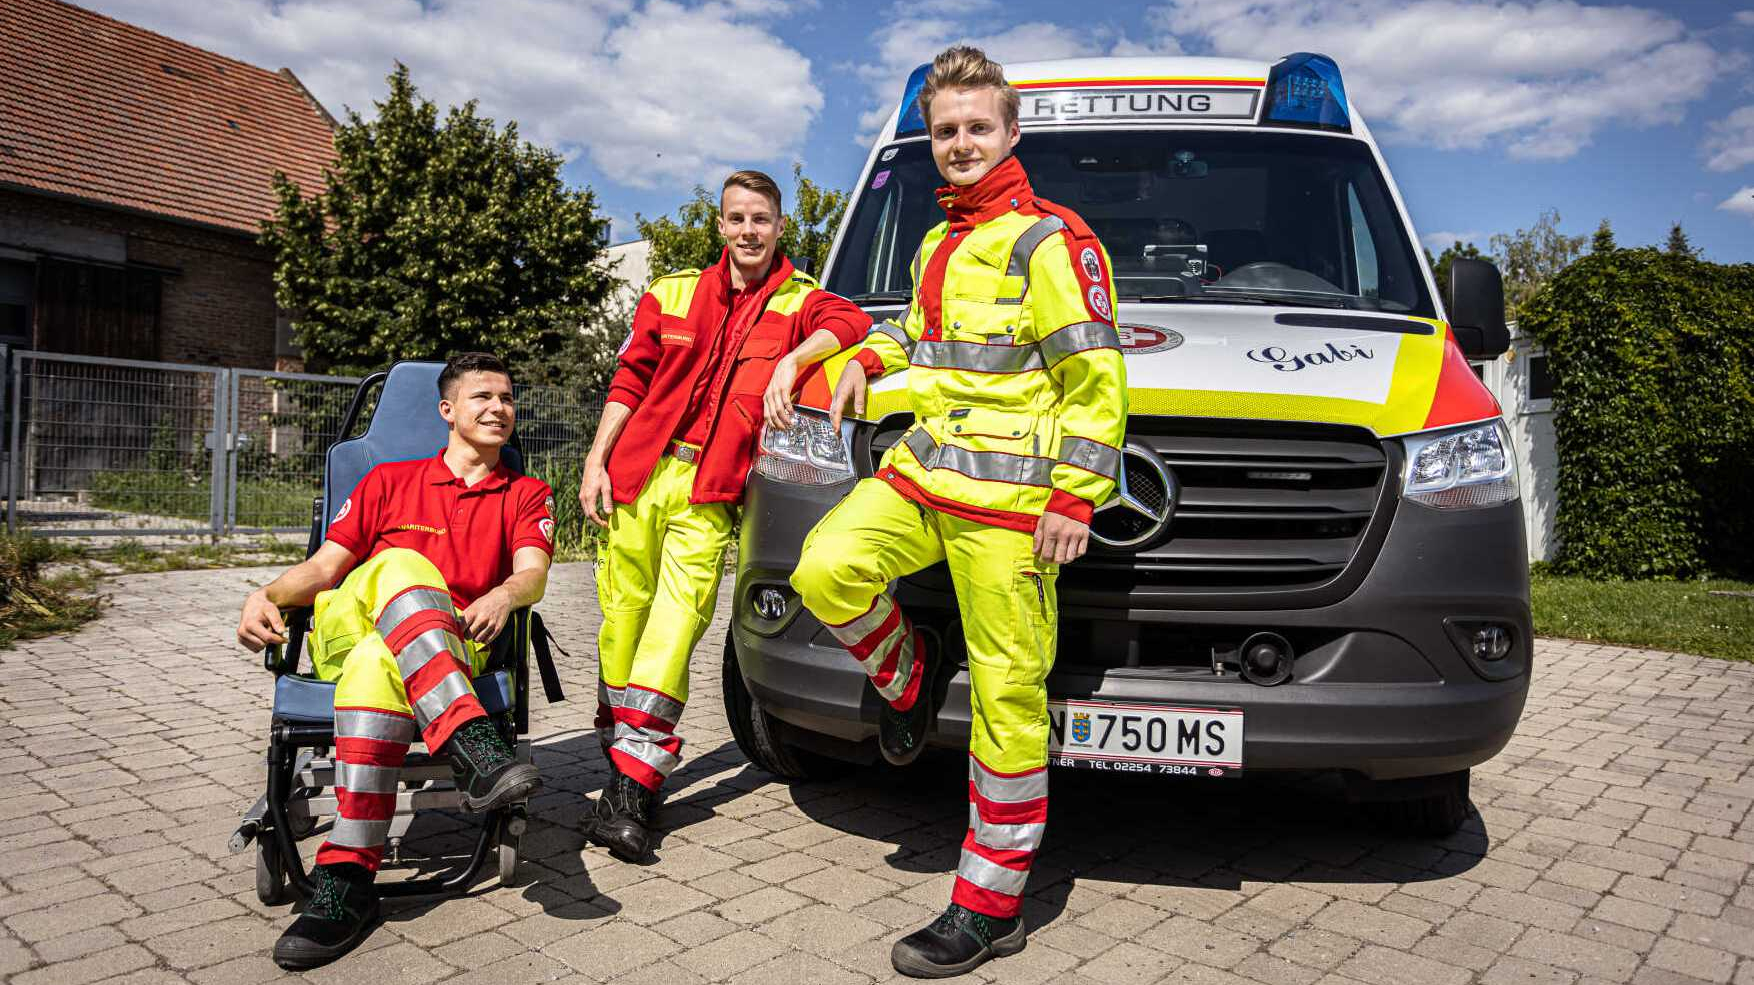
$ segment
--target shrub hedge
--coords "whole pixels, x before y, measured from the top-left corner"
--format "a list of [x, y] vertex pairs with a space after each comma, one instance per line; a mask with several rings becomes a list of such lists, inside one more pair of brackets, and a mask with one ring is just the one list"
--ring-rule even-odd
[[1754, 573], [1754, 264], [1719, 265], [1651, 248], [1592, 253], [1570, 265], [1520, 311], [1519, 323], [1551, 356], [1559, 463], [1556, 571], [1595, 577], [1656, 579]]

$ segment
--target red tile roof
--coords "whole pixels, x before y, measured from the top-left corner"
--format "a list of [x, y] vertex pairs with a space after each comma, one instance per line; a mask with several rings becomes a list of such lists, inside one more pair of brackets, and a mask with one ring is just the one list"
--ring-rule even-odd
[[275, 169], [284, 171], [309, 192], [322, 188], [322, 168], [333, 160], [332, 121], [288, 69], [273, 73], [56, 0], [0, 0], [0, 185], [38, 190], [254, 234], [275, 207], [270, 178]]

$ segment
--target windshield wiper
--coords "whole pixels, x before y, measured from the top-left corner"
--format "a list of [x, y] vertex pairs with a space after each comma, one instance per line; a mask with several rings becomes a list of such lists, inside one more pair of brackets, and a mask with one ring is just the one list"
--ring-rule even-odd
[[1347, 309], [1356, 308], [1349, 297], [1313, 292], [1266, 288], [1217, 287], [1208, 286], [1204, 290], [1203, 294], [1219, 301], [1239, 300], [1255, 303], [1265, 303], [1286, 306], [1302, 306]]
[[858, 304], [877, 303], [908, 303], [911, 299], [911, 294], [907, 292], [893, 291], [895, 292], [876, 292], [853, 295], [850, 300]]

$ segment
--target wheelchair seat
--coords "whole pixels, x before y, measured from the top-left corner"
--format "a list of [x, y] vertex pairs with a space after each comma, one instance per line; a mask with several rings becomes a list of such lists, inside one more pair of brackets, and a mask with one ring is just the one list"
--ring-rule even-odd
[[[334, 699], [335, 683], [305, 675], [285, 674], [276, 679], [273, 706], [273, 717], [276, 722], [332, 726], [334, 718]], [[491, 716], [514, 712], [516, 694], [513, 676], [508, 670], [496, 670], [473, 678], [471, 684], [485, 711]]]

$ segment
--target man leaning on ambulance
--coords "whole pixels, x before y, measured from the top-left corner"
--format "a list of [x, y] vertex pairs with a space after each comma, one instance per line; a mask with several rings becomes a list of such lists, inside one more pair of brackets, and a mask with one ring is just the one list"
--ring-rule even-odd
[[937, 192], [947, 220], [926, 233], [914, 263], [915, 293], [903, 323], [877, 325], [837, 383], [830, 410], [837, 426], [846, 403], [862, 414], [867, 378], [905, 370], [916, 424], [808, 535], [792, 583], [810, 610], [864, 667], [882, 699], [878, 745], [887, 759], [902, 765], [918, 756], [930, 726], [940, 643], [914, 626], [889, 593], [890, 581], [944, 560], [952, 575], [966, 647], [971, 705], [969, 820], [949, 909], [929, 925], [897, 942], [891, 957], [896, 970], [915, 977], [947, 977], [1024, 948], [1021, 896], [1047, 821], [1047, 675], [1054, 661], [1058, 608], [1054, 585], [1059, 567], [1085, 553], [1092, 512], [1115, 488], [1127, 412], [1126, 382], [1113, 313], [1109, 258], [1077, 214], [1036, 197], [1013, 149], [1019, 141], [1018, 98], [999, 66], [974, 47], [954, 47], [936, 57], [918, 95], [936, 165], [948, 183]]
[[656, 793], [678, 763], [683, 740], [674, 733], [688, 695], [689, 658], [713, 616], [725, 549], [733, 536], [735, 510], [754, 456], [759, 425], [790, 426], [793, 392], [804, 370], [863, 338], [872, 320], [851, 302], [823, 290], [775, 249], [784, 228], [780, 190], [770, 176], [745, 169], [723, 182], [718, 226], [727, 244], [716, 265], [656, 278], [637, 306], [631, 333], [623, 348], [596, 437], [584, 465], [579, 497], [587, 518], [608, 530], [596, 572], [600, 605], [598, 734], [610, 761], [611, 776], [586, 824], [587, 837], [625, 861], [645, 856]]

